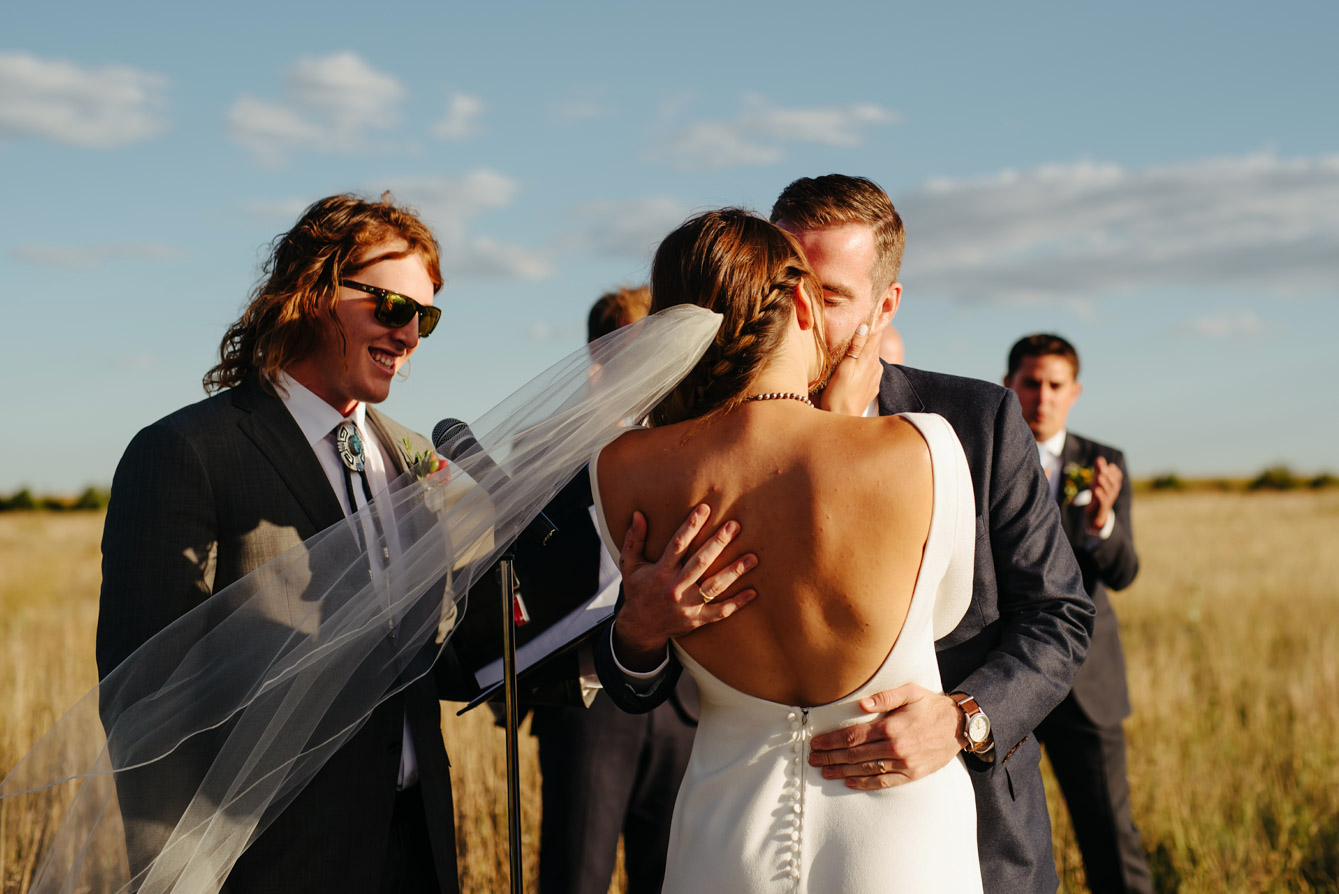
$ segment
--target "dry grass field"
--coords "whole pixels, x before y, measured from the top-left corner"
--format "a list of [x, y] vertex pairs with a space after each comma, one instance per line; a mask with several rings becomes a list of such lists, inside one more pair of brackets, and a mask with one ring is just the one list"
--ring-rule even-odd
[[[1134, 808], [1160, 891], [1208, 892], [1339, 891], [1339, 615], [1339, 492], [1282, 494], [1203, 493], [1142, 495], [1136, 505], [1136, 540], [1143, 561], [1140, 578], [1115, 600], [1122, 620], [1135, 713], [1128, 723]], [[95, 681], [92, 653], [98, 583], [100, 514], [9, 513], [0, 515], [0, 768], [9, 768], [40, 734]], [[506, 822], [499, 809], [503, 803], [502, 735], [484, 710], [459, 718], [446, 710], [443, 725], [454, 766], [463, 888], [471, 893], [506, 890]], [[46, 818], [0, 811], [0, 889], [23, 891], [33, 858], [32, 841]], [[526, 886], [533, 891], [537, 860], [539, 772], [532, 739], [521, 741]], [[1084, 891], [1082, 869], [1062, 809], [1055, 800], [1057, 861], [1066, 891]]]

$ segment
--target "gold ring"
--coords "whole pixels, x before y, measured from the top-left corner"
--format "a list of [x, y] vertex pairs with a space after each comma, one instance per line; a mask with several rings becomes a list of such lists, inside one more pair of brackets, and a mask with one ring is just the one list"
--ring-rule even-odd
[[886, 774], [890, 772], [886, 766], [886, 762], [883, 760], [879, 760], [876, 764], [880, 774]]
[[714, 597], [710, 596], [705, 592], [701, 586], [698, 587], [699, 594], [704, 604], [710, 603]]

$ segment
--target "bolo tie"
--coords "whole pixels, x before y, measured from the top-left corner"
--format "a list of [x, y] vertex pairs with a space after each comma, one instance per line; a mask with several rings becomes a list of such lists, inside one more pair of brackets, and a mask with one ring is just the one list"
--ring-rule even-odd
[[352, 480], [355, 472], [361, 484], [366, 504], [372, 503], [371, 489], [365, 473], [365, 454], [364, 445], [356, 425], [351, 421], [343, 421], [336, 429], [336, 446], [339, 457], [344, 467], [344, 479], [350, 512], [355, 513], [360, 509], [355, 497]]
[[[345, 487], [351, 514], [356, 514], [360, 508], [356, 502], [352, 480], [356, 473], [368, 506], [373, 506], [372, 492], [366, 475], [364, 445], [357, 427], [352, 421], [344, 421], [336, 428], [335, 435], [337, 452], [344, 468]], [[382, 525], [376, 512], [371, 512], [371, 518], [373, 529], [379, 539], [383, 537]], [[388, 630], [393, 639], [396, 635], [394, 618], [390, 617], [388, 604]], [[388, 562], [390, 557], [387, 547], [383, 544], [380, 550], [383, 563]], [[360, 533], [366, 539], [372, 533], [363, 529]], [[365, 541], [365, 548], [370, 550], [373, 544]], [[369, 575], [373, 571], [369, 565]]]

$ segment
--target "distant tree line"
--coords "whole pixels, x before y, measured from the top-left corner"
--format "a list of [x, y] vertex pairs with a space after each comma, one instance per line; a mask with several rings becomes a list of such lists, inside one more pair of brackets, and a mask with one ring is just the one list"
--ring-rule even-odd
[[101, 510], [106, 508], [110, 497], [110, 489], [89, 486], [76, 498], [41, 497], [33, 495], [29, 489], [25, 488], [8, 496], [0, 496], [0, 512], [26, 510], [70, 511]]
[[1300, 489], [1322, 490], [1339, 485], [1339, 478], [1328, 472], [1309, 477], [1296, 474], [1287, 465], [1273, 465], [1263, 470], [1253, 478], [1243, 481], [1220, 480], [1208, 482], [1199, 481], [1190, 482], [1173, 473], [1158, 475], [1149, 481], [1149, 487], [1154, 490], [1172, 491], [1183, 490], [1193, 487], [1203, 488], [1207, 485], [1219, 490], [1284, 491]]
[[[1219, 490], [1284, 491], [1303, 489], [1319, 490], [1339, 486], [1339, 478], [1327, 471], [1311, 477], [1295, 474], [1287, 465], [1272, 465], [1249, 480], [1187, 480], [1174, 473], [1161, 474], [1148, 481], [1148, 488], [1159, 491], [1173, 491], [1210, 488]], [[63, 498], [48, 496], [35, 496], [27, 487], [7, 496], [0, 496], [0, 512], [30, 510], [67, 511], [105, 510], [110, 497], [110, 489], [90, 486], [75, 498]]]

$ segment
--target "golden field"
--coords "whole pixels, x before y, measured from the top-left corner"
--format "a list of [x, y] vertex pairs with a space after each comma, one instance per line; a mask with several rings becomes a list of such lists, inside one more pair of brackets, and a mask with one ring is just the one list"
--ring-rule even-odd
[[[1339, 565], [1339, 491], [1279, 494], [1214, 493], [1142, 494], [1135, 505], [1136, 542], [1143, 562], [1138, 582], [1115, 599], [1122, 623], [1135, 715], [1127, 722], [1134, 810], [1160, 891], [1210, 892], [1339, 891]], [[0, 767], [7, 770], [51, 723], [95, 682], [93, 639], [96, 620], [101, 516], [95, 513], [4, 513], [0, 521]], [[460, 718], [444, 709], [444, 734], [453, 761], [463, 888], [470, 892], [501, 892], [508, 887], [501, 734], [484, 710]], [[0, 811], [0, 889], [22, 892], [32, 868], [32, 842], [47, 818]], [[537, 864], [539, 780], [533, 739], [521, 739], [526, 889], [533, 890]], [[1084, 890], [1081, 864], [1061, 806], [1052, 798], [1057, 860], [1065, 891]]]

